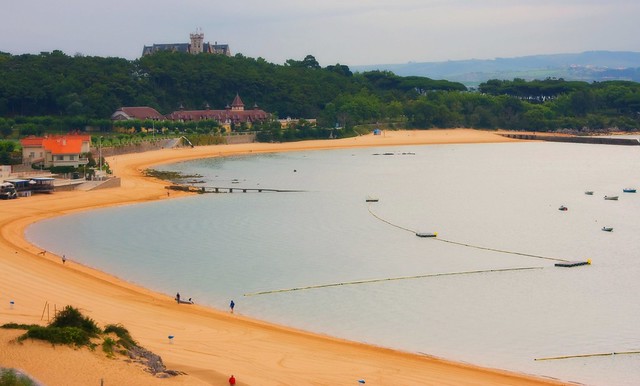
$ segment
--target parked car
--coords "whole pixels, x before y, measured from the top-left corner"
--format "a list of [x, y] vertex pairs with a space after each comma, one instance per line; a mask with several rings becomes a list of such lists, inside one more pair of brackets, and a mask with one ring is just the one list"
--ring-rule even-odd
[[17, 197], [17, 193], [14, 185], [8, 182], [4, 182], [0, 184], [0, 199], [16, 199]]

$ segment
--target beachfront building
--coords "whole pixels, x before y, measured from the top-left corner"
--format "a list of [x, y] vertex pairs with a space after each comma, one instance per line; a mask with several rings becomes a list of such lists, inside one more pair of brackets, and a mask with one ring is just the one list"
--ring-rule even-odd
[[309, 119], [301, 118], [294, 118], [288, 117], [284, 119], [278, 119], [279, 124], [280, 123], [281, 128], [287, 128], [295, 124], [299, 124], [303, 122], [306, 122], [312, 125], [316, 125], [317, 123], [317, 119], [313, 118], [307, 118]]
[[111, 120], [133, 120], [131, 119], [144, 120], [148, 119], [155, 120], [163, 120], [183, 122], [194, 122], [206, 120], [211, 120], [219, 123], [226, 131], [230, 131], [232, 127], [242, 126], [249, 128], [256, 123], [264, 122], [270, 119], [270, 114], [261, 109], [255, 103], [252, 109], [247, 110], [239, 94], [236, 95], [233, 102], [224, 109], [220, 110], [211, 110], [207, 104], [204, 110], [186, 110], [182, 108], [167, 115], [163, 116], [154, 109], [147, 107], [122, 107], [111, 116]]
[[149, 107], [122, 107], [111, 115], [111, 120], [155, 120], [157, 121], [166, 119], [165, 117], [153, 108]]
[[33, 136], [27, 137], [20, 140], [23, 154], [23, 160], [24, 164], [39, 165], [46, 168], [61, 166], [66, 166], [79, 167], [88, 163], [88, 158], [84, 155], [90, 152], [91, 136], [85, 135], [72, 134], [74, 135], [37, 137]]
[[238, 126], [243, 125], [248, 128], [257, 123], [267, 121], [271, 115], [266, 112], [258, 108], [256, 103], [251, 110], [246, 110], [243, 102], [237, 93], [231, 105], [227, 105], [224, 110], [210, 110], [207, 105], [206, 110], [186, 110], [182, 109], [169, 114], [165, 117], [169, 120], [184, 122], [207, 120], [213, 120], [217, 122], [228, 131], [234, 126]]
[[183, 53], [198, 54], [203, 53], [224, 55], [227, 56], [231, 56], [231, 52], [228, 44], [223, 44], [204, 42], [204, 34], [200, 29], [195, 32], [190, 34], [190, 43], [184, 43], [160, 44], [154, 44], [150, 46], [144, 46], [142, 56], [153, 54], [160, 51], [183, 52]]

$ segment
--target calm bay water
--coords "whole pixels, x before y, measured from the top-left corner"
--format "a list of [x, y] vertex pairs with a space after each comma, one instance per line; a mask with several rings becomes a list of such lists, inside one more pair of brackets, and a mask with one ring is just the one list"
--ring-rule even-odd
[[[640, 381], [640, 354], [540, 361], [534, 359], [555, 356], [640, 350], [640, 307], [637, 300], [640, 290], [639, 235], [640, 194], [622, 194], [623, 187], [640, 187], [640, 149], [633, 147], [551, 143], [494, 144], [418, 146], [285, 153], [201, 160], [165, 166], [161, 169], [201, 174], [204, 186], [290, 189], [302, 192], [212, 194], [94, 211], [44, 221], [27, 228], [27, 238], [41, 247], [163, 293], [192, 297], [196, 302], [225, 310], [233, 298], [238, 312], [253, 317], [337, 337], [488, 366], [594, 385], [637, 385]], [[535, 269], [425, 277], [244, 296], [257, 292], [354, 281], [509, 268]], [[568, 260], [593, 260], [591, 267], [554, 268], [552, 260], [464, 247], [443, 240]], [[411, 231], [438, 232], [438, 239], [417, 238]], [[620, 195], [619, 201], [604, 201], [603, 195]], [[365, 203], [366, 196], [380, 198], [378, 203]], [[601, 231], [602, 226], [615, 227], [611, 233]], [[570, 208], [566, 213], [558, 210], [560, 204]], [[594, 190], [594, 196], [585, 195], [584, 190]]]

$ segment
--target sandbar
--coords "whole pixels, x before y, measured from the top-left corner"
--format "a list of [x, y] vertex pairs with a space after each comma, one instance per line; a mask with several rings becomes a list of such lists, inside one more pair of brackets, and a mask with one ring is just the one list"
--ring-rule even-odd
[[[466, 129], [419, 131], [386, 131], [381, 135], [368, 135], [345, 139], [304, 141], [291, 143], [257, 143], [160, 150], [110, 157], [108, 161], [115, 175], [121, 178], [121, 187], [89, 191], [64, 191], [0, 202], [0, 317], [3, 322], [46, 324], [55, 311], [67, 305], [75, 306], [100, 325], [120, 323], [128, 329], [140, 345], [161, 356], [167, 367], [186, 374], [164, 379], [156, 378], [137, 365], [119, 358], [110, 360], [98, 349], [93, 351], [30, 341], [19, 344], [12, 340], [21, 332], [0, 329], [0, 366], [22, 369], [45, 385], [227, 385], [229, 376], [234, 374], [239, 385], [354, 385], [360, 380], [373, 385], [552, 385], [566, 384], [553, 379], [470, 365], [424, 355], [399, 351], [335, 338], [285, 327], [249, 318], [237, 313], [194, 305], [178, 305], [172, 295], [157, 293], [83, 265], [72, 258], [63, 264], [60, 257], [42, 250], [25, 240], [24, 231], [29, 224], [56, 216], [103, 207], [170, 199], [192, 193], [172, 191], [168, 196], [165, 182], [141, 175], [144, 169], [183, 160], [253, 153], [360, 147], [430, 144], [511, 142], [516, 141], [489, 132]], [[176, 337], [169, 341], [168, 334]]]

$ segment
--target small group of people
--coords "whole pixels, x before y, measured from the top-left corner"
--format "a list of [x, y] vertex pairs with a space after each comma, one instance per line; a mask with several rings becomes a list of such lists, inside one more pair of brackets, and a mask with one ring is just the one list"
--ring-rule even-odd
[[175, 300], [176, 300], [178, 304], [183, 303], [194, 304], [194, 303], [191, 297], [186, 301], [181, 301], [181, 297], [179, 291], [176, 295]]
[[[182, 300], [181, 302], [181, 296], [179, 292], [178, 292], [175, 297], [175, 301], [176, 300], [178, 304], [183, 303], [185, 303], [194, 304], [194, 303], [191, 297], [186, 301]], [[235, 306], [235, 302], [232, 300], [231, 300], [229, 305], [230, 309], [230, 312], [233, 313], [234, 311]], [[63, 264], [65, 260], [63, 255]]]
[[[48, 251], [44, 250], [40, 252], [38, 252], [38, 255], [43, 256], [45, 256], [47, 252]], [[61, 260], [63, 264], [65, 264], [67, 260], [65, 255], [62, 255]]]

